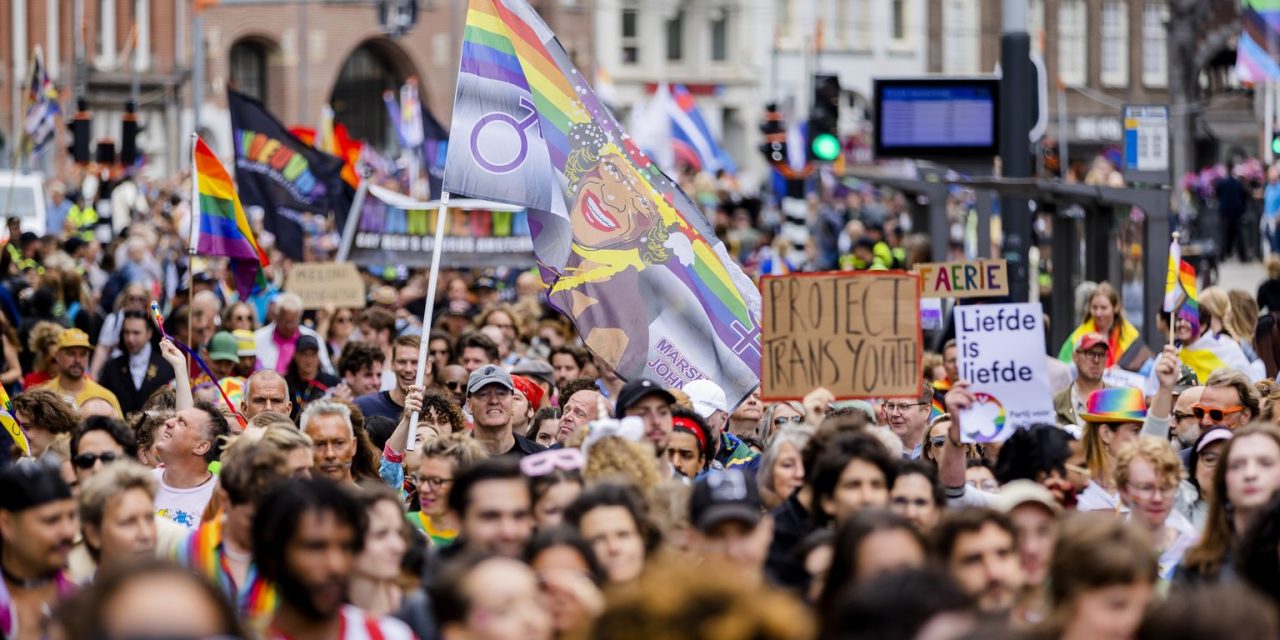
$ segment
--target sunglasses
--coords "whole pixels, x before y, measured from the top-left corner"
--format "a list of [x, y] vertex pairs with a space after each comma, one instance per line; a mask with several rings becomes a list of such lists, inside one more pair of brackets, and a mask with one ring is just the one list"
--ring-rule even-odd
[[114, 452], [105, 452], [100, 454], [86, 453], [81, 453], [74, 457], [73, 463], [77, 468], [84, 469], [90, 469], [100, 460], [104, 465], [120, 458], [120, 455]]
[[1242, 412], [1246, 407], [1239, 405], [1226, 408], [1209, 407], [1201, 404], [1196, 404], [1192, 406], [1192, 413], [1196, 419], [1202, 420], [1207, 414], [1213, 422], [1222, 422], [1227, 415]]
[[530, 478], [543, 476], [551, 473], [556, 470], [575, 471], [584, 468], [586, 458], [581, 450], [572, 448], [548, 450], [527, 456], [520, 460], [519, 467], [523, 474]]
[[447, 381], [442, 384], [447, 388], [452, 391], [460, 391], [464, 388], [464, 383], [460, 381]]
[[800, 425], [803, 421], [803, 416], [796, 415], [798, 416], [782, 417], [778, 417], [773, 419], [772, 423], [774, 427], [780, 427], [790, 423]]

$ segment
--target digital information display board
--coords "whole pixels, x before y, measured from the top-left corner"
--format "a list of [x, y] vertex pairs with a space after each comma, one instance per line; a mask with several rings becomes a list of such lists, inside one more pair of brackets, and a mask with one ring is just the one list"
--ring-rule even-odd
[[998, 80], [991, 78], [912, 78], [908, 79], [875, 79], [874, 84], [875, 122], [875, 153], [877, 157], [938, 158], [969, 158], [992, 157], [998, 154], [998, 130], [999, 97]]

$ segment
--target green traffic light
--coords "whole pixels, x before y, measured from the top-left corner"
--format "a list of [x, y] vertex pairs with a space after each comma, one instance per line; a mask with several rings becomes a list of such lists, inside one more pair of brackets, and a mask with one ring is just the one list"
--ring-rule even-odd
[[1274, 154], [1280, 154], [1280, 136], [1274, 136], [1271, 142], [1271, 148]]
[[816, 136], [811, 142], [811, 149], [815, 158], [825, 161], [833, 161], [838, 158], [841, 150], [839, 141], [836, 137], [830, 134], [823, 133]]

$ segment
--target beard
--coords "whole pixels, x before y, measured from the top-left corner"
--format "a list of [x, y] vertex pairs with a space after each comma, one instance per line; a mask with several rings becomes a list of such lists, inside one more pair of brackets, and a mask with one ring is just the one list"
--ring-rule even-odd
[[327, 619], [338, 613], [338, 609], [324, 612], [316, 602], [309, 587], [286, 570], [282, 572], [276, 582], [276, 586], [281, 599], [308, 619], [316, 621]]

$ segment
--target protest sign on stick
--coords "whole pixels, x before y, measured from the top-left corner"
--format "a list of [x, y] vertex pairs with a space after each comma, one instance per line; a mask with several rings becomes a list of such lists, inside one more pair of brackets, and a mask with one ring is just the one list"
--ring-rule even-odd
[[1054, 424], [1054, 412], [1047, 368], [1041, 304], [1036, 303], [960, 306], [954, 309], [960, 379], [969, 381], [976, 400], [972, 407], [960, 413], [962, 442], [1002, 442], [1018, 429], [1041, 423]]
[[1005, 296], [1009, 293], [1007, 262], [1003, 259], [983, 259], [981, 260], [917, 264], [913, 270], [920, 275], [922, 288], [921, 298], [963, 298]]
[[762, 397], [767, 401], [798, 400], [817, 387], [829, 389], [837, 399], [913, 396], [920, 395], [922, 346], [918, 276], [899, 272], [842, 272], [766, 277], [762, 279], [762, 322], [764, 333], [761, 377]]
[[359, 309], [366, 306], [365, 287], [354, 263], [298, 263], [293, 265], [286, 277], [285, 291], [298, 295], [302, 300], [304, 309], [321, 309], [331, 305], [335, 308], [348, 308]]

